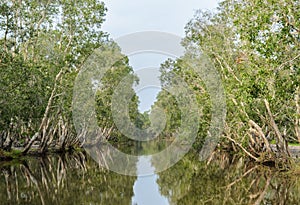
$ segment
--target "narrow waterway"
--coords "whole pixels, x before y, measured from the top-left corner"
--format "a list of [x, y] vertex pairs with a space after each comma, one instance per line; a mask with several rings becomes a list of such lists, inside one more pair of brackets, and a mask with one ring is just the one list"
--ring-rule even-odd
[[[101, 167], [85, 153], [75, 153], [62, 155], [52, 155], [41, 158], [37, 157], [27, 158], [21, 161], [0, 162], [0, 204], [28, 204], [32, 205], [39, 204], [69, 204], [138, 205], [158, 204], [156, 205], [175, 204], [185, 205], [197, 204], [299, 204], [300, 198], [300, 179], [296, 176], [291, 178], [282, 173], [275, 172], [269, 168], [243, 162], [241, 159], [222, 155], [208, 165], [198, 160], [197, 154], [191, 152], [168, 170], [155, 174], [137, 176], [125, 176], [107, 170]], [[145, 173], [145, 169], [155, 172], [151, 157], [143, 156], [136, 164], [138, 173]]]

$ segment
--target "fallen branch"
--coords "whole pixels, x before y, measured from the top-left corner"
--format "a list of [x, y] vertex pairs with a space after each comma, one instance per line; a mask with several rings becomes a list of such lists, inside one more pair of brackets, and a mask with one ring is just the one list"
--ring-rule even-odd
[[241, 147], [239, 148], [243, 150], [241, 151], [244, 151], [247, 155], [253, 159], [258, 162], [260, 160], [258, 158], [254, 156], [244, 148], [241, 144], [237, 142], [233, 139], [228, 136], [225, 137], [230, 140], [232, 142], [239, 147]]
[[[262, 130], [262, 128], [253, 121], [251, 120], [250, 119], [249, 124], [253, 130], [251, 131], [253, 132], [260, 137], [263, 141], [265, 145], [264, 148], [266, 148], [267, 152], [272, 152], [272, 150], [271, 150], [269, 142], [266, 137]], [[252, 139], [255, 142], [253, 143], [257, 143], [256, 141]]]
[[290, 156], [287, 143], [283, 136], [279, 130], [277, 125], [276, 124], [274, 120], [273, 115], [271, 112], [269, 104], [267, 100], [265, 98], [264, 101], [270, 120], [270, 124], [273, 129], [275, 133], [275, 135], [277, 139], [277, 147], [278, 151], [282, 154], [283, 153], [287, 155], [288, 156]]

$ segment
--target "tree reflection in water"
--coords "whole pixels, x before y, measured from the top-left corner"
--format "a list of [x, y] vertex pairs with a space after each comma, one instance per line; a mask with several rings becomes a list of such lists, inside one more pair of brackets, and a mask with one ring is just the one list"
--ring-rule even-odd
[[1, 174], [0, 175], [0, 198], [1, 204], [19, 204], [106, 204], [131, 204], [131, 199], [133, 195], [133, 187], [136, 177], [125, 176], [114, 173], [102, 168], [89, 157], [82, 153], [66, 154], [60, 156], [56, 155], [48, 156], [41, 158], [32, 158], [17, 164], [0, 165]]
[[[85, 154], [81, 153], [57, 155], [45, 156], [41, 158], [28, 158], [21, 162], [0, 163], [0, 198], [1, 204], [94, 204], [129, 205], [133, 203], [134, 193], [143, 193], [133, 189], [135, 182], [137, 185], [137, 177], [125, 176], [108, 171], [100, 166]], [[229, 157], [225, 154], [221, 154], [209, 163], [199, 162], [197, 155], [190, 153], [168, 170], [157, 174], [155, 179], [158, 186], [158, 193], [162, 198], [166, 198], [169, 204], [187, 205], [194, 204], [293, 204], [299, 204], [300, 198], [300, 181], [296, 176], [291, 178], [284, 173], [278, 173], [269, 168], [243, 162], [240, 158]], [[155, 161], [152, 160], [152, 166], [155, 166]], [[140, 188], [144, 184], [139, 184]]]
[[299, 204], [300, 198], [299, 192], [300, 190], [300, 181], [296, 176], [293, 180], [285, 174], [276, 172], [268, 167], [265, 167], [243, 162], [242, 158], [228, 157], [227, 154], [222, 154], [208, 164], [197, 160], [199, 158], [194, 155], [190, 154], [174, 166], [166, 171], [158, 174], [159, 178], [157, 182], [163, 195], [169, 198], [170, 204], [256, 204]]

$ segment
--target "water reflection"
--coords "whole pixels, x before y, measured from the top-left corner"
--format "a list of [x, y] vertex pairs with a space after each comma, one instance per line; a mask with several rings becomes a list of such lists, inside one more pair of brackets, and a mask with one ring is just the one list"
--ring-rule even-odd
[[152, 174], [147, 176], [143, 176], [143, 173], [154, 173], [156, 168], [152, 167], [151, 161], [151, 157], [149, 156], [141, 156], [137, 164], [138, 177], [133, 187], [134, 191], [134, 196], [132, 199], [132, 204], [135, 205], [154, 205], [152, 204], [161, 205], [169, 205], [168, 200], [166, 197], [162, 196], [159, 190], [159, 187], [156, 181], [157, 181], [158, 177], [156, 174]]
[[89, 157], [82, 153], [75, 154], [67, 154], [60, 156], [55, 155], [42, 158], [31, 158], [21, 162], [5, 164], [0, 165], [0, 204], [86, 204], [102, 204], [106, 205], [125, 204], [131, 204], [131, 199], [133, 195], [133, 187], [136, 177], [123, 176], [103, 169]]
[[279, 173], [268, 168], [244, 162], [241, 158], [230, 157], [225, 154], [219, 156], [208, 165], [203, 162], [195, 163], [195, 155], [189, 155], [174, 166], [164, 172], [159, 173], [158, 183], [162, 194], [168, 198], [171, 204], [253, 204], [257, 205], [262, 204], [299, 204], [300, 198], [299, 194], [300, 182], [299, 178], [290, 178], [283, 173]]
[[[84, 204], [127, 205], [136, 204], [140, 205], [151, 204], [178, 204], [182, 205], [201, 204], [299, 204], [300, 198], [300, 179], [296, 176], [288, 177], [282, 173], [275, 172], [269, 168], [259, 166], [243, 162], [240, 158], [234, 158], [224, 155], [219, 155], [208, 164], [198, 161], [198, 156], [194, 154], [189, 154], [171, 168], [155, 175], [135, 177], [121, 175], [105, 170], [84, 153], [71, 154], [47, 156], [42, 158], [27, 158], [22, 161], [0, 162], [0, 204]], [[141, 162], [148, 162], [144, 164], [137, 163], [137, 172], [144, 168], [155, 169], [150, 165], [155, 165], [152, 159], [146, 157]]]

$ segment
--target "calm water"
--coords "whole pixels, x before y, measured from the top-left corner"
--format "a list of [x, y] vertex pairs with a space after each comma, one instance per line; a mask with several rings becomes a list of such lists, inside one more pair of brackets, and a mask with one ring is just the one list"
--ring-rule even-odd
[[[153, 175], [136, 177], [120, 175], [103, 169], [87, 155], [82, 153], [75, 154], [53, 155], [42, 158], [29, 158], [21, 162], [0, 163], [0, 204], [72, 204], [135, 205], [151, 205], [178, 204], [182, 205], [205, 204], [285, 204], [300, 204], [300, 181], [297, 176], [288, 178], [267, 168], [243, 163], [239, 158], [229, 158], [225, 155], [220, 156], [208, 165], [199, 161], [196, 154], [188, 154], [174, 166], [166, 171]], [[155, 170], [151, 163], [151, 158], [145, 157], [143, 161], [148, 161], [149, 168]], [[141, 165], [139, 160], [136, 165], [138, 173], [146, 164]]]

